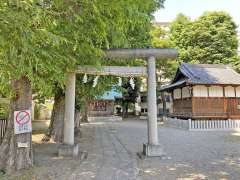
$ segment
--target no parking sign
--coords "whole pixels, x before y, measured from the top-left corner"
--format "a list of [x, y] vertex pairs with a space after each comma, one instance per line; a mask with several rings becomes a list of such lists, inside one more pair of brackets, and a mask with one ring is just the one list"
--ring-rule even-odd
[[20, 134], [25, 133], [32, 132], [31, 115], [30, 110], [26, 110], [22, 111], [15, 111], [14, 114], [14, 124], [15, 134]]

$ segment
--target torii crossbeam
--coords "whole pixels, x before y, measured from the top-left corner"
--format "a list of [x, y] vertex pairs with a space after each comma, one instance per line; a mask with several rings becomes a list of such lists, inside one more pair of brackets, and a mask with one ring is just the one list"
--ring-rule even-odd
[[135, 66], [131, 67], [125, 66], [102, 66], [98, 68], [97, 67], [89, 66], [77, 66], [75, 72], [77, 73], [97, 75], [108, 75], [125, 77], [134, 76], [147, 76], [147, 68], [142, 66]]
[[120, 59], [145, 59], [147, 62], [147, 68], [143, 67], [124, 67], [125, 70], [123, 71], [116, 69], [119, 67], [106, 67], [96, 68], [88, 66], [79, 66], [72, 72], [67, 73], [66, 83], [65, 102], [65, 108], [64, 131], [64, 136], [63, 145], [59, 149], [59, 155], [69, 155], [73, 156], [78, 154], [78, 146], [74, 144], [74, 123], [75, 101], [75, 85], [76, 73], [86, 73], [112, 75], [116, 74], [124, 76], [124, 71], [126, 76], [133, 75], [137, 75], [142, 74], [148, 77], [147, 85], [148, 84], [147, 92], [148, 114], [148, 142], [143, 145], [143, 153], [147, 156], [162, 156], [163, 152], [162, 148], [159, 143], [158, 139], [157, 118], [157, 107], [156, 84], [156, 60], [163, 60], [176, 59], [177, 55], [177, 51], [174, 49], [149, 48], [147, 49], [113, 49], [105, 50], [104, 53], [106, 58], [111, 59], [117, 58]]

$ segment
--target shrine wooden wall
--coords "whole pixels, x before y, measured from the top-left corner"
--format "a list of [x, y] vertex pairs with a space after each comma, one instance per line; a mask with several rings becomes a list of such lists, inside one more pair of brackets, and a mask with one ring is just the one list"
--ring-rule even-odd
[[192, 98], [178, 99], [173, 101], [173, 114], [174, 116], [187, 118], [202, 119], [206, 118], [209, 119], [240, 119], [240, 98], [236, 98], [216, 97], [190, 97]]
[[189, 86], [174, 89], [172, 92], [173, 102], [173, 111], [172, 116], [184, 118], [202, 119], [206, 118], [207, 119], [240, 119], [240, 86], [236, 87], [230, 86], [220, 86], [212, 85], [208, 86], [202, 85], [196, 85], [191, 87]]
[[89, 103], [89, 116], [109, 116], [114, 114], [114, 101], [112, 100], [94, 100]]
[[177, 99], [173, 100], [173, 114], [177, 116], [190, 117], [192, 113], [192, 99], [190, 98], [185, 98], [183, 99]]
[[192, 98], [193, 106], [193, 110], [192, 108], [193, 114], [191, 114], [195, 117], [203, 117], [220, 118], [224, 119], [228, 118], [233, 119], [239, 119], [240, 117], [240, 98], [214, 97], [209, 97], [205, 98], [201, 97], [194, 97]]

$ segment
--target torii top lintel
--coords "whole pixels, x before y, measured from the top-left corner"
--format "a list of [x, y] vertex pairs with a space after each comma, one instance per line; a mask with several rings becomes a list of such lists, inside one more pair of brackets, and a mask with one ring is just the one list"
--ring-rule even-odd
[[136, 49], [112, 49], [104, 50], [105, 54], [105, 57], [112, 59], [115, 58], [121, 58], [125, 59], [136, 58], [142, 59], [141, 58], [145, 59], [150, 57], [154, 57], [157, 59], [176, 59], [178, 54], [176, 50], [177, 49], [167, 48], [138, 48]]

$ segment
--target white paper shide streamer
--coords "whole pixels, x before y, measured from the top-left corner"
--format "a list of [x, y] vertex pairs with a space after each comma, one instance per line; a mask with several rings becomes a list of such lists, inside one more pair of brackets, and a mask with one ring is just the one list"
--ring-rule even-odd
[[118, 86], [122, 86], [122, 78], [120, 77], [118, 77]]
[[131, 77], [129, 82], [133, 90], [135, 87], [135, 85], [133, 77]]
[[83, 81], [84, 84], [87, 83], [88, 77], [87, 79], [87, 74], [84, 74]]
[[99, 76], [96, 76], [94, 80], [93, 81], [93, 86], [91, 87], [96, 87], [96, 86], [98, 82]]

